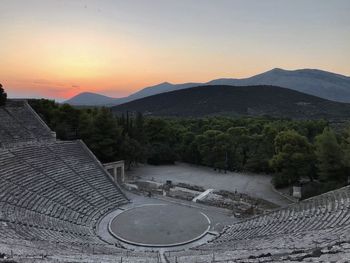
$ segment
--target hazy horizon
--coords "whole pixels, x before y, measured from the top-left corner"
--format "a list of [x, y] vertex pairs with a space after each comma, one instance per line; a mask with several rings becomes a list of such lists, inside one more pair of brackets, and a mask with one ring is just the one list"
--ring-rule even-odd
[[239, 0], [197, 1], [193, 0], [107, 1], [80, 0], [75, 1], [57, 0], [39, 1], [2, 0], [0, 4], [0, 27], [2, 34], [2, 42], [0, 48], [0, 81], [11, 97], [45, 97], [63, 100], [84, 91], [94, 92], [113, 97], [124, 97], [142, 88], [167, 81], [171, 83], [204, 82], [218, 78], [244, 78], [264, 72], [276, 67], [291, 70], [303, 68], [315, 68], [340, 74], [350, 76], [350, 1], [343, 0], [331, 1], [320, 0], [302, 1], [253, 0], [247, 1]]

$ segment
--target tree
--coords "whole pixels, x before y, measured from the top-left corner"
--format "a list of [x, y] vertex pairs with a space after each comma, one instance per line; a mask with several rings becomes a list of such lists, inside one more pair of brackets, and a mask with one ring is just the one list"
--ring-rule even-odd
[[122, 139], [121, 136], [121, 131], [117, 125], [117, 121], [116, 120], [111, 113], [107, 108], [101, 108], [98, 113], [94, 119], [93, 124], [93, 129], [90, 137], [87, 141], [88, 146], [91, 147], [92, 151], [96, 154], [101, 161], [105, 162], [109, 162], [113, 161], [117, 159], [119, 150]]
[[202, 134], [197, 136], [195, 140], [195, 141], [198, 146], [199, 153], [200, 153], [203, 164], [208, 166], [215, 167], [217, 162], [220, 157], [220, 145], [216, 142], [217, 136], [222, 135], [222, 132], [217, 130], [207, 130]]
[[78, 129], [78, 137], [83, 140], [86, 141], [88, 141], [92, 135], [93, 125], [93, 117], [89, 111], [82, 111], [80, 115], [79, 114]]
[[144, 118], [142, 114], [138, 112], [135, 119], [135, 123], [133, 135], [134, 135], [134, 139], [136, 139], [139, 143], [144, 144], [145, 144], [147, 140], [144, 128]]
[[[247, 161], [244, 168], [247, 170], [255, 172], [270, 172], [269, 161], [273, 155], [269, 153], [269, 149], [268, 144], [265, 143], [265, 138], [261, 135], [254, 135], [249, 137], [249, 145], [248, 143], [249, 148]], [[273, 140], [271, 144], [273, 145]]]
[[[128, 167], [138, 162], [148, 161], [155, 164], [172, 163], [178, 159], [186, 162], [209, 166], [214, 168], [231, 170], [261, 172], [275, 172], [274, 179], [283, 184], [293, 183], [303, 176], [309, 176], [312, 180], [316, 174], [316, 158], [313, 153], [314, 147], [308, 142], [314, 142], [316, 136], [322, 132], [327, 123], [323, 121], [300, 121], [259, 117], [242, 117], [238, 118], [220, 117], [210, 117], [195, 119], [144, 117], [140, 114], [128, 114], [117, 117], [113, 116], [107, 108], [93, 108], [79, 109], [66, 105], [60, 105], [50, 100], [29, 100], [30, 105], [39, 113], [50, 127], [57, 132], [58, 138], [64, 139], [75, 138], [83, 139], [86, 144], [102, 162], [114, 161], [124, 159]], [[350, 172], [350, 128], [347, 133], [342, 136], [336, 148], [343, 148], [342, 153], [336, 159], [340, 160], [338, 174], [342, 176]], [[322, 148], [319, 139], [317, 143], [318, 147], [319, 159], [321, 159]], [[318, 164], [319, 171], [324, 171], [321, 160]], [[336, 150], [328, 149], [322, 153], [331, 152], [337, 152]], [[327, 174], [337, 174], [332, 171]]]
[[221, 132], [223, 133], [218, 133], [215, 137], [215, 144], [213, 148], [213, 151], [215, 155], [215, 159], [214, 168], [218, 168], [217, 169], [226, 171], [228, 168], [228, 152], [230, 147], [229, 142], [230, 142], [230, 138], [228, 134]]
[[155, 165], [168, 164], [172, 164], [176, 161], [177, 157], [175, 152], [174, 151], [169, 145], [165, 143], [158, 142], [152, 144], [150, 150], [149, 149], [150, 155], [148, 159], [148, 163]]
[[312, 166], [314, 158], [313, 157], [312, 145], [308, 141], [306, 137], [299, 134], [293, 130], [281, 131], [276, 137], [274, 144], [276, 153], [270, 161], [270, 164], [277, 174], [274, 179], [275, 186], [280, 186], [289, 185], [298, 182], [301, 177], [309, 176], [312, 180]]
[[182, 160], [183, 161], [191, 163], [198, 164], [200, 163], [200, 154], [198, 150], [198, 145], [196, 144], [195, 137], [195, 133], [187, 131], [181, 135], [181, 142], [177, 150]]
[[143, 162], [145, 158], [145, 150], [137, 140], [130, 138], [128, 135], [123, 138], [120, 151], [121, 151], [122, 156], [125, 161], [126, 166], [127, 170], [130, 170], [132, 165], [137, 163], [139, 162]]
[[55, 117], [53, 120], [56, 133], [57, 133], [57, 137], [61, 139], [77, 139], [78, 135], [79, 118], [80, 112], [79, 110], [74, 108], [68, 104], [63, 104], [57, 109], [57, 113], [54, 115]]
[[7, 98], [7, 92], [6, 94], [3, 88], [2, 84], [0, 84], [0, 106], [5, 105]]
[[244, 127], [235, 127], [234, 128], [230, 128], [227, 132], [229, 136], [229, 140], [230, 146], [228, 153], [228, 164], [230, 169], [233, 170], [243, 170], [246, 165], [248, 159], [249, 143], [250, 138], [248, 129]]
[[345, 167], [346, 171], [347, 174], [350, 175], [350, 126], [349, 126], [345, 129], [344, 138], [344, 139], [342, 143], [342, 148], [344, 152], [343, 159], [343, 163]]
[[338, 141], [336, 135], [332, 129], [326, 128], [322, 133], [315, 138], [315, 145], [316, 149], [315, 152], [317, 159], [317, 165], [319, 176], [322, 181], [342, 181], [346, 180], [346, 175], [344, 169], [344, 165], [343, 154], [344, 154]]

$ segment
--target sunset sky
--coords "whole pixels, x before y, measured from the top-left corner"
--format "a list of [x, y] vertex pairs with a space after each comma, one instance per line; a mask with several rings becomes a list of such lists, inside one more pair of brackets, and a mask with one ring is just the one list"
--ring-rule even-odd
[[277, 67], [288, 69], [307, 68], [317, 68], [350, 76], [350, 0], [159, 0], [11, 0], [0, 0], [0, 81], [11, 97], [42, 97], [64, 99], [83, 91], [96, 92], [110, 96], [121, 97], [129, 94], [139, 89], [166, 81], [174, 83], [189, 82], [203, 82], [222, 77], [247, 77]]

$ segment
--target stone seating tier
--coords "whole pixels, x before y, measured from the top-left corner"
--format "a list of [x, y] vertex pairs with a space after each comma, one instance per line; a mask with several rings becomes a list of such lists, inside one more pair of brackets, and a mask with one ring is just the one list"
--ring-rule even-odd
[[51, 131], [47, 126], [34, 111], [28, 104], [25, 100], [8, 100], [5, 106], [0, 106], [0, 146], [11, 145], [15, 143], [30, 141], [35, 140], [53, 140], [55, 139]]
[[61, 141], [41, 142], [33, 141], [7, 148], [0, 148], [0, 240], [9, 239], [13, 240], [46, 241], [50, 243], [63, 243], [87, 245], [110, 246], [101, 240], [94, 232], [95, 225], [102, 215], [128, 202], [116, 184], [111, 181], [101, 165], [91, 155], [81, 141]]
[[[99, 162], [81, 141], [56, 141], [49, 129], [25, 101], [9, 100], [6, 106], [0, 107], [0, 253], [11, 254], [17, 262], [27, 262], [161, 262], [158, 253], [137, 252], [125, 249], [119, 244], [110, 244], [103, 241], [95, 232], [96, 225], [101, 216], [129, 202], [119, 188], [110, 178]], [[350, 186], [348, 186], [262, 215], [227, 226], [217, 237], [210, 242], [188, 250], [165, 253], [167, 262], [187, 263], [222, 262], [343, 262], [350, 261]]]

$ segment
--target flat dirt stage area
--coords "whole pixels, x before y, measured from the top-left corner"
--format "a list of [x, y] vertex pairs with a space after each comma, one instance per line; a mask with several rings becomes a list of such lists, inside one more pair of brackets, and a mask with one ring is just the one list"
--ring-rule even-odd
[[174, 165], [164, 165], [158, 166], [144, 165], [127, 172], [129, 175], [136, 176], [142, 179], [153, 180], [164, 183], [169, 180], [201, 186], [207, 189], [212, 189], [232, 191], [236, 190], [241, 193], [245, 193], [251, 196], [261, 198], [282, 206], [289, 204], [291, 202], [274, 191], [273, 191], [271, 182], [272, 176], [268, 175], [247, 174], [234, 172], [220, 173], [211, 168], [192, 165], [184, 163], [177, 163]]
[[169, 204], [150, 204], [132, 208], [121, 213], [112, 220], [110, 226], [110, 230], [115, 237], [130, 244], [146, 246], [171, 246], [189, 243], [194, 241], [205, 235], [210, 228], [210, 220], [203, 212], [184, 206]]

